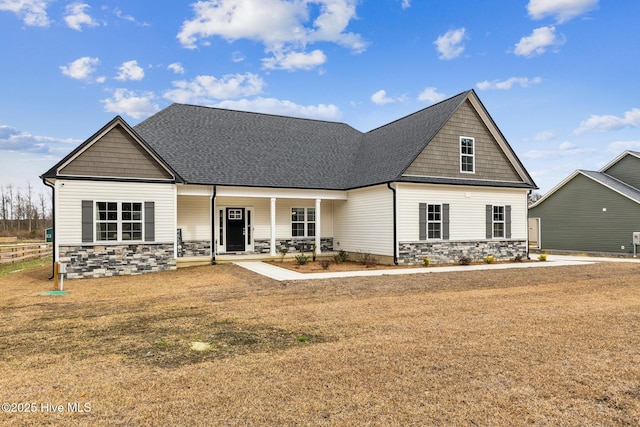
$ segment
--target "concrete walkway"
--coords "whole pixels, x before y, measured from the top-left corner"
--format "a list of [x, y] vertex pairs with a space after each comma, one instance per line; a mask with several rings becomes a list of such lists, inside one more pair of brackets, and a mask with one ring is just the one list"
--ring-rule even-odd
[[234, 264], [275, 280], [283, 281], [353, 277], [410, 274], [439, 273], [462, 271], [525, 268], [538, 268], [564, 266], [585, 265], [601, 262], [640, 262], [640, 258], [615, 258], [556, 255], [548, 255], [546, 262], [534, 262], [495, 264], [488, 264], [464, 266], [435, 267], [423, 268], [400, 268], [396, 267], [388, 269], [335, 272], [311, 273], [301, 273], [276, 266], [268, 263], [257, 261], [239, 261]]

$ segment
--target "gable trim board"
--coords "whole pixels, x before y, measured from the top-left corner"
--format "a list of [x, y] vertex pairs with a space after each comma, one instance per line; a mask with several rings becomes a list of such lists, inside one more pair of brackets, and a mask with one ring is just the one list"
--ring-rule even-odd
[[[178, 254], [197, 255], [214, 262], [225, 256], [224, 216], [228, 206], [251, 215], [242, 228], [246, 250], [276, 256], [283, 246], [295, 252], [298, 245], [316, 245], [318, 252], [344, 250], [354, 253], [367, 253], [403, 264], [421, 263], [425, 252], [444, 263], [469, 252], [478, 257], [487, 252], [502, 259], [526, 252], [526, 208], [527, 193], [536, 186], [472, 89], [364, 134], [345, 124], [174, 103], [132, 128], [119, 115], [40, 177], [54, 188], [56, 219], [56, 259], [74, 264], [69, 270], [73, 277], [133, 273], [175, 268]], [[94, 242], [87, 238], [96, 234], [95, 201], [143, 203], [143, 235], [140, 241]], [[101, 169], [112, 174], [69, 173], [84, 169], [77, 166], [98, 153], [109, 156], [108, 147], [119, 147], [120, 153], [144, 153], [136, 160], [163, 172], [162, 177], [136, 175], [115, 165]], [[419, 206], [432, 200], [444, 206], [442, 238], [438, 243], [421, 239]], [[495, 239], [484, 236], [486, 204], [515, 206], [513, 227], [505, 222], [505, 238]], [[421, 174], [429, 169], [415, 169], [419, 174], [406, 173], [419, 156], [428, 165], [435, 137], [439, 143], [437, 153], [452, 149], [455, 165], [435, 175]], [[476, 173], [462, 177], [449, 174], [446, 170], [459, 168], [459, 135], [472, 136], [481, 149], [475, 151]], [[295, 237], [292, 216], [293, 208], [305, 208], [306, 219], [304, 236]], [[504, 173], [485, 173], [497, 161]], [[102, 265], [94, 259], [102, 257], [110, 260]], [[118, 270], [104, 266], [116, 262]], [[494, 153], [490, 161], [485, 156], [490, 152]], [[158, 253], [157, 259], [147, 254]]]

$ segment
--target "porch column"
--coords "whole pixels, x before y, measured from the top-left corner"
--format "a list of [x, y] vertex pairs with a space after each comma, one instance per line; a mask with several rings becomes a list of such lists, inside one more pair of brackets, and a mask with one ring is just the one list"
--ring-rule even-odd
[[321, 199], [315, 199], [315, 211], [316, 219], [315, 223], [316, 227], [315, 232], [315, 236], [316, 254], [321, 254]]
[[270, 248], [270, 256], [277, 256], [276, 249], [276, 198], [271, 197], [270, 202], [270, 219], [271, 225]]

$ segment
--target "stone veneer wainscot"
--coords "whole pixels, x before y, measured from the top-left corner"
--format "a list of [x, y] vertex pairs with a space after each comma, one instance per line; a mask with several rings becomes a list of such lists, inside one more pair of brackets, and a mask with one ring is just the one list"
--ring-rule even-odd
[[174, 247], [173, 243], [162, 244], [164, 243], [152, 244], [146, 243], [142, 244], [60, 246], [59, 261], [66, 264], [66, 278], [70, 279], [103, 277], [138, 274], [176, 269], [176, 262], [174, 256]]
[[423, 258], [429, 258], [431, 264], [457, 263], [462, 256], [468, 256], [474, 261], [480, 261], [490, 255], [495, 257], [497, 261], [505, 261], [514, 259], [518, 255], [527, 256], [527, 242], [524, 240], [501, 240], [499, 241], [448, 241], [426, 242], [422, 241], [418, 242], [400, 242], [398, 260], [399, 264], [410, 265], [419, 265], [423, 264]]

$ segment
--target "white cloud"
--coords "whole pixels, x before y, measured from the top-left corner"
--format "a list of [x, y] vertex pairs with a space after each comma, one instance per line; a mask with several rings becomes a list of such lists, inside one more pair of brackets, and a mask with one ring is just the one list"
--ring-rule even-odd
[[537, 142], [545, 142], [549, 141], [553, 139], [557, 136], [556, 132], [551, 130], [546, 130], [538, 133], [534, 135], [532, 139]]
[[218, 78], [206, 75], [198, 76], [191, 81], [182, 80], [173, 82], [175, 89], [169, 90], [165, 92], [164, 97], [174, 102], [182, 103], [205, 104], [210, 104], [218, 100], [230, 99], [257, 95], [262, 93], [265, 84], [262, 78], [256, 74], [248, 73], [243, 74], [231, 74]]
[[463, 43], [465, 36], [465, 28], [460, 28], [448, 31], [443, 35], [439, 36], [434, 43], [439, 54], [439, 58], [445, 60], [453, 59], [461, 55], [465, 48]]
[[45, 27], [49, 26], [51, 22], [46, 11], [48, 4], [52, 0], [0, 0], [0, 11], [7, 11], [15, 13], [19, 18], [23, 20], [24, 24], [30, 26]]
[[338, 107], [332, 104], [323, 104], [303, 106], [287, 100], [281, 100], [273, 98], [268, 98], [258, 97], [254, 99], [227, 100], [214, 104], [211, 106], [222, 108], [282, 115], [332, 121], [337, 121], [341, 119], [342, 115]]
[[10, 126], [4, 125], [0, 125], [0, 151], [24, 152], [45, 154], [53, 152], [64, 151], [66, 152], [72, 144], [78, 144], [80, 141], [72, 139], [62, 139], [50, 137], [33, 135], [27, 132], [18, 130]]
[[606, 131], [617, 130], [626, 127], [635, 127], [640, 126], [640, 109], [634, 108], [624, 113], [623, 117], [619, 117], [611, 115], [592, 115], [586, 120], [582, 121], [579, 127], [574, 130], [574, 134], [583, 134], [592, 131]]
[[411, 0], [402, 0], [402, 9], [406, 9], [410, 7], [411, 7]]
[[61, 66], [60, 68], [63, 74], [75, 79], [82, 80], [89, 80], [91, 76], [96, 70], [96, 68], [99, 63], [100, 62], [98, 58], [87, 57], [83, 57], [71, 62], [65, 66]]
[[530, 0], [527, 6], [527, 10], [531, 19], [541, 19], [547, 16], [553, 16], [558, 23], [565, 22], [573, 18], [597, 7], [599, 0]]
[[570, 157], [591, 154], [598, 151], [592, 148], [578, 148], [578, 145], [569, 141], [565, 141], [557, 145], [557, 148], [548, 150], [531, 150], [523, 154], [524, 158], [535, 160], [544, 159], [555, 159], [561, 157]]
[[136, 60], [132, 60], [123, 63], [119, 68], [119, 72], [115, 79], [121, 81], [134, 80], [138, 81], [143, 79], [145, 74], [143, 69], [138, 65]]
[[167, 68], [177, 74], [184, 74], [185, 72], [185, 70], [183, 66], [178, 62], [174, 62], [176, 63], [169, 64]]
[[114, 15], [119, 18], [126, 21], [131, 22], [137, 25], [145, 27], [147, 27], [151, 25], [146, 22], [138, 22], [136, 18], [131, 15], [127, 15], [122, 12], [119, 8], [115, 8], [113, 11]]
[[239, 51], [234, 51], [232, 54], [232, 62], [237, 63], [244, 61], [245, 59], [244, 55]]
[[446, 95], [438, 92], [435, 87], [427, 87], [419, 94], [418, 99], [420, 101], [425, 101], [431, 103], [436, 103], [445, 99]]
[[608, 144], [607, 148], [607, 152], [613, 155], [618, 155], [628, 150], [636, 151], [640, 151], [640, 141], [615, 141]]
[[85, 11], [91, 8], [88, 4], [80, 3], [72, 3], [67, 5], [65, 9], [66, 15], [65, 13], [64, 19], [68, 26], [69, 27], [78, 31], [82, 31], [82, 24], [90, 27], [94, 27], [99, 24], [89, 15]]
[[490, 82], [486, 80], [478, 83], [475, 85], [481, 90], [488, 90], [493, 89], [506, 90], [510, 90], [514, 84], [518, 84], [522, 87], [528, 87], [533, 84], [538, 84], [543, 80], [539, 77], [535, 77], [531, 79], [524, 77], [512, 77], [508, 79], [503, 81], [495, 80]]
[[564, 43], [564, 40], [557, 37], [555, 32], [556, 30], [554, 26], [545, 26], [533, 30], [532, 35], [524, 37], [516, 44], [514, 53], [520, 56], [531, 57], [545, 53], [548, 47], [552, 46], [556, 46]]
[[138, 93], [122, 88], [118, 88], [113, 93], [113, 97], [101, 100], [105, 107], [105, 111], [115, 113], [120, 115], [124, 114], [137, 119], [145, 118], [159, 111], [159, 106], [153, 102], [155, 97], [153, 92], [142, 92]]
[[323, 64], [327, 61], [326, 55], [320, 50], [315, 50], [309, 53], [301, 52], [293, 52], [287, 53], [279, 52], [275, 52], [273, 58], [266, 58], [262, 59], [264, 68], [269, 69], [281, 69], [291, 71], [299, 69], [309, 70]]
[[[291, 52], [305, 51], [307, 44], [318, 42], [332, 42], [346, 47], [358, 54], [366, 49], [366, 43], [360, 35], [345, 30], [352, 19], [356, 18], [356, 0], [308, 0], [298, 1], [276, 0], [210, 0], [193, 3], [193, 8], [195, 15], [193, 19], [185, 21], [177, 37], [183, 46], [191, 49], [196, 48], [198, 42], [206, 43], [203, 39], [216, 36], [222, 37], [228, 40], [246, 39], [255, 40], [263, 43], [267, 52], [285, 57]], [[318, 54], [312, 52], [312, 61], [318, 61]]]
[[406, 97], [402, 96], [393, 98], [387, 96], [386, 90], [380, 90], [372, 94], [370, 98], [372, 102], [378, 105], [383, 105], [391, 103], [402, 102], [406, 101]]

